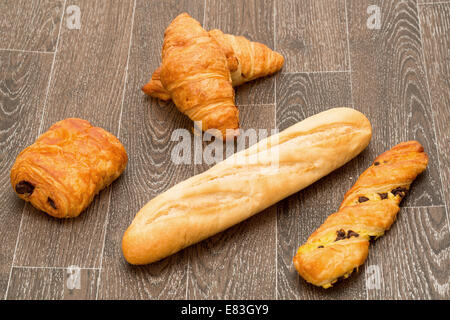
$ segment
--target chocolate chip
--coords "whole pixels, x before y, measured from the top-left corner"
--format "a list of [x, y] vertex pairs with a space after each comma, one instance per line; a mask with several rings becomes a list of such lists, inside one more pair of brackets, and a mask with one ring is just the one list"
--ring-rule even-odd
[[47, 201], [52, 208], [56, 210], [57, 208], [57, 207], [53, 199], [49, 197], [48, 197]]
[[406, 188], [399, 187], [394, 189], [390, 192], [395, 196], [400, 195], [402, 197], [404, 196], [407, 190]]
[[380, 163], [378, 161], [373, 163], [375, 164], [373, 165], [378, 166]]
[[379, 193], [380, 196], [382, 200], [384, 200], [388, 198], [388, 194], [386, 193]]
[[359, 234], [351, 230], [348, 230], [347, 234], [347, 238], [351, 238], [353, 236], [355, 237], [359, 237]]
[[369, 201], [369, 198], [362, 196], [358, 198], [358, 200], [360, 203], [364, 202]]
[[336, 237], [335, 241], [338, 241], [346, 238], [346, 234], [344, 230], [342, 229], [339, 230], [335, 233], [337, 233], [337, 237]]
[[324, 246], [320, 245], [322, 246], [318, 246], [318, 248], [324, 248]]
[[16, 185], [15, 189], [18, 194], [32, 194], [34, 190], [35, 186], [29, 182], [27, 181], [21, 181]]

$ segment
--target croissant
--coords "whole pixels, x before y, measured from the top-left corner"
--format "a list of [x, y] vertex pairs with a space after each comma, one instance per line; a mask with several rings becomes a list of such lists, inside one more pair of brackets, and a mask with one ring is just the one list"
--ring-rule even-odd
[[171, 99], [170, 93], [164, 88], [161, 82], [160, 73], [161, 75], [161, 66], [154, 71], [154, 72], [151, 79], [147, 84], [142, 87], [142, 90], [147, 94], [155, 98], [157, 98], [164, 101], [167, 101]]
[[162, 54], [162, 64], [159, 76], [163, 87], [167, 90], [178, 109], [194, 121], [201, 121], [203, 130], [216, 129], [220, 131], [223, 136], [237, 136], [239, 127], [238, 112], [234, 102], [234, 92], [231, 82], [231, 77], [226, 57], [216, 41], [209, 36], [208, 32], [201, 27], [200, 23], [184, 12], [174, 19], [165, 31]]
[[224, 33], [218, 29], [214, 29], [208, 33], [220, 44], [222, 48], [231, 48], [237, 60], [237, 68], [233, 69], [231, 66], [230, 68], [233, 86], [238, 86], [246, 82], [275, 73], [280, 70], [284, 63], [284, 57], [280, 54], [272, 50], [263, 44], [251, 41], [242, 36], [236, 36]]
[[415, 178], [426, 169], [428, 158], [421, 145], [416, 140], [397, 144], [390, 150], [377, 157], [373, 163], [359, 178], [355, 184], [346, 194], [338, 212], [330, 215], [322, 225], [310, 236], [305, 244], [299, 248], [293, 260], [296, 269], [305, 280], [315, 285], [327, 288], [332, 286], [340, 277], [348, 278], [353, 271], [363, 264], [368, 254], [369, 241], [383, 235], [390, 227], [395, 220], [399, 209], [399, 204], [406, 194]]
[[[219, 44], [227, 59], [228, 67], [231, 73], [232, 85], [237, 86], [249, 81], [272, 74], [280, 70], [284, 63], [284, 59], [282, 55], [272, 50], [263, 44], [250, 41], [244, 37], [225, 34], [217, 29], [209, 31], [209, 35]], [[154, 71], [151, 80], [141, 88], [145, 93], [151, 96], [165, 101], [170, 100], [170, 94], [164, 87], [160, 81], [160, 67]]]
[[94, 127], [86, 120], [71, 118], [56, 123], [33, 143], [19, 154], [11, 170], [10, 178], [13, 188], [19, 197], [29, 202], [38, 209], [58, 218], [76, 217], [90, 204], [97, 193], [115, 180], [124, 170], [128, 160], [125, 149], [118, 139], [110, 133], [99, 127]]

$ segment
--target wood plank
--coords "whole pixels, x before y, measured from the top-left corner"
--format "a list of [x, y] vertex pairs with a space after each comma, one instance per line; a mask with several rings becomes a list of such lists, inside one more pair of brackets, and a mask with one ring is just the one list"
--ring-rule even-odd
[[340, 71], [349, 69], [349, 64], [346, 27], [345, 8], [345, 0], [323, 0], [319, 1], [315, 0], [277, 0], [276, 5], [276, 49], [286, 57], [284, 72], [324, 71]]
[[99, 270], [95, 269], [80, 269], [78, 274], [75, 270], [69, 268], [64, 270], [65, 276], [63, 285], [64, 289], [63, 295], [63, 299], [68, 300], [92, 300], [96, 299], [99, 277]]
[[422, 207], [420, 208], [402, 208], [395, 223], [388, 232], [371, 246], [368, 260], [365, 266], [374, 266], [380, 270], [379, 286], [371, 286], [368, 290], [368, 299], [450, 299], [450, 235], [446, 213], [444, 207]]
[[[272, 206], [251, 218], [225, 231], [189, 248], [188, 299], [275, 299], [276, 237], [276, 207]], [[254, 105], [250, 106], [240, 107], [241, 136], [243, 140], [245, 130], [252, 129], [258, 132], [262, 129], [267, 130], [267, 135], [271, 136], [275, 125], [275, 114], [274, 105]], [[213, 165], [202, 164], [195, 166], [195, 173], [197, 174], [206, 170]], [[241, 143], [244, 149], [249, 146], [249, 140], [234, 143]]]
[[[47, 106], [43, 117], [42, 132], [46, 130], [55, 122], [68, 117], [80, 117], [88, 120], [95, 124], [117, 135], [118, 129], [130, 35], [133, 0], [108, 3], [101, 1], [81, 0], [70, 2], [80, 7], [82, 14], [81, 29], [70, 30], [63, 26], [52, 77]], [[67, 267], [73, 265], [80, 267], [99, 267], [104, 236], [104, 228], [108, 208], [110, 187], [99, 194], [89, 208], [76, 219], [58, 220], [34, 209], [25, 210], [16, 256], [15, 265], [24, 266]]]
[[37, 269], [25, 268], [13, 268], [11, 278], [11, 283], [7, 298], [11, 300], [21, 299], [26, 300], [53, 300], [62, 299], [64, 290], [63, 286], [64, 276], [62, 269], [47, 269], [41, 268]]
[[[244, 36], [250, 40], [262, 43], [273, 49], [274, 49], [274, 30], [273, 21], [274, 5], [273, 1], [267, 0], [235, 0], [229, 1], [207, 0], [206, 5], [205, 20], [204, 27], [208, 30], [219, 28], [226, 33]], [[274, 104], [274, 80], [273, 76], [268, 76], [245, 84], [236, 88], [236, 105], [249, 105]]]
[[426, 4], [426, 5], [428, 4], [439, 5], [443, 3], [450, 3], [450, 0], [418, 0], [418, 4]]
[[450, 2], [445, 4], [439, 4], [420, 6], [419, 10], [424, 51], [424, 56], [428, 79], [435, 126], [436, 131], [442, 184], [444, 197], [447, 208], [450, 203], [449, 187], [450, 183], [450, 133], [448, 127], [450, 115], [450, 42], [450, 9]]
[[[368, 151], [359, 158], [360, 168], [367, 168], [376, 156], [402, 141], [417, 140], [423, 145], [430, 158], [428, 168], [415, 182], [403, 206], [419, 206], [442, 205], [443, 201], [440, 187], [436, 142], [433, 126], [431, 106], [428, 93], [420, 39], [420, 32], [416, 1], [373, 1], [365, 0], [349, 2], [347, 7], [349, 26], [352, 69], [352, 81], [354, 105], [368, 117], [373, 127], [373, 138]], [[366, 10], [369, 5], [379, 5], [382, 16], [381, 30], [369, 30], [366, 25], [367, 15]]]
[[139, 209], [155, 196], [194, 174], [192, 164], [174, 164], [170, 157], [172, 149], [179, 142], [171, 141], [172, 132], [179, 128], [192, 129], [192, 122], [180, 113], [172, 103], [166, 104], [145, 96], [140, 89], [150, 78], [153, 71], [160, 63], [160, 53], [164, 31], [173, 18], [185, 11], [198, 20], [203, 22], [203, 0], [193, 1], [149, 1], [139, 0], [136, 4], [133, 35], [128, 70], [128, 79], [125, 95], [120, 137], [129, 153], [129, 165], [120, 182], [114, 185], [111, 202], [98, 299], [182, 299], [186, 297], [186, 271], [188, 262], [186, 252], [182, 251], [159, 262], [144, 266], [131, 266], [123, 258], [121, 247], [122, 236]]
[[[11, 276], [11, 283], [7, 298], [11, 300], [60, 300], [64, 299], [73, 300], [78, 300], [95, 299], [97, 286], [98, 274], [98, 270], [86, 269], [81, 269], [77, 275], [66, 269], [38, 268], [26, 268], [14, 267]], [[78, 274], [79, 276], [79, 283], [77, 280]]]
[[11, 186], [9, 172], [19, 152], [35, 140], [39, 129], [40, 116], [42, 112], [52, 63], [53, 55], [15, 52], [0, 51], [0, 184], [0, 205], [2, 209], [0, 213], [0, 220], [4, 222], [0, 224], [0, 242], [2, 243], [0, 251], [0, 296], [5, 296], [19, 229], [20, 222], [25, 202], [18, 198]]
[[[278, 281], [277, 294], [279, 299], [360, 299], [365, 298], [364, 282], [362, 274], [356, 274], [352, 282], [342, 282], [327, 290], [306, 283], [298, 274], [293, 265], [292, 260], [299, 246], [304, 243], [312, 232], [322, 224], [326, 217], [337, 210], [342, 200], [344, 195], [354, 182], [359, 173], [357, 162], [355, 158], [347, 164], [305, 189], [280, 202], [277, 206], [278, 254]], [[341, 72], [337, 73], [318, 73], [280, 74], [277, 79], [277, 125], [280, 131], [310, 116], [334, 107], [345, 106], [351, 107], [351, 98], [350, 77], [349, 73]]]
[[0, 49], [9, 49], [51, 52], [55, 50], [63, 7], [64, 0], [5, 0], [0, 2]]

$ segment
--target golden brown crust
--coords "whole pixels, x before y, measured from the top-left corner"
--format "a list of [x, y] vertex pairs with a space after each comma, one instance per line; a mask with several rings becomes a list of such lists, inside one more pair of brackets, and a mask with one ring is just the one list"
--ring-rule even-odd
[[142, 87], [142, 91], [147, 94], [153, 97], [160, 99], [164, 101], [167, 101], [171, 99], [170, 94], [163, 86], [160, 79], [161, 67], [158, 67], [153, 74], [151, 80], [146, 84]]
[[218, 44], [209, 35], [196, 20], [185, 13], [175, 18], [165, 31], [162, 55], [163, 60], [160, 75], [162, 86], [166, 88], [178, 109], [194, 121], [202, 121], [202, 130], [217, 129], [225, 136], [228, 130], [235, 130], [239, 129], [238, 111], [234, 102], [234, 91], [231, 84], [231, 79], [226, 58]]
[[127, 155], [123, 146], [117, 138], [102, 128], [92, 126], [88, 121], [74, 118], [69, 118], [56, 123], [33, 143], [19, 154], [11, 170], [10, 178], [13, 188], [21, 199], [30, 202], [35, 207], [55, 217], [62, 218], [77, 217], [90, 203], [96, 194], [115, 180], [124, 171], [127, 161]]
[[229, 69], [231, 73], [235, 72], [238, 69], [239, 61], [232, 46], [230, 42], [223, 38], [223, 32], [217, 29], [213, 29], [215, 30], [210, 30], [208, 33], [216, 42], [220, 47], [225, 55], [227, 60], [228, 69]]
[[363, 150], [369, 143], [371, 136], [371, 126], [366, 117], [356, 110], [345, 108], [334, 108], [313, 116], [289, 128], [229, 157], [203, 173], [192, 177], [178, 184], [149, 201], [138, 213], [124, 235], [122, 242], [123, 253], [128, 262], [134, 264], [145, 264], [159, 260], [184, 248], [226, 229], [246, 219], [295, 192], [299, 191], [349, 161]]
[[305, 244], [299, 248], [293, 262], [300, 275], [307, 281], [318, 286], [329, 287], [340, 277], [347, 277], [364, 262], [367, 256], [370, 238], [379, 238], [393, 223], [399, 210], [399, 205], [415, 178], [426, 169], [428, 158], [421, 145], [416, 140], [397, 144], [390, 150], [377, 157], [371, 166], [361, 174], [354, 186], [347, 192], [341, 205], [339, 211], [329, 216], [323, 224], [310, 236]]
[[249, 81], [272, 74], [280, 70], [284, 63], [284, 57], [277, 52], [272, 50], [265, 45], [261, 43], [250, 41], [244, 37], [225, 34], [219, 30], [213, 30], [214, 34], [220, 43], [225, 43], [233, 48], [233, 50], [238, 62], [238, 66], [236, 70], [231, 73], [233, 86], [237, 86]]
[[[250, 41], [244, 37], [225, 34], [220, 30], [214, 29], [209, 31], [209, 35], [218, 43], [226, 57], [228, 66], [231, 73], [232, 85], [237, 86], [249, 81], [272, 74], [280, 70], [284, 63], [284, 57], [277, 52], [272, 50], [263, 44], [256, 42]], [[147, 95], [164, 100], [170, 100], [170, 95], [161, 83], [158, 75], [159, 67], [152, 76], [152, 78], [142, 89]]]

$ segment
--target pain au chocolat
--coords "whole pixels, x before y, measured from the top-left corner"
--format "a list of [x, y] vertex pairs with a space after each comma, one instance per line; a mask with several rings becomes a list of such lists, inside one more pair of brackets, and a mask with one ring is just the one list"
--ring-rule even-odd
[[114, 181], [125, 169], [128, 158], [124, 147], [116, 137], [102, 128], [92, 126], [88, 121], [75, 118], [70, 118], [55, 123], [31, 145], [22, 151], [17, 157], [10, 174], [12, 187], [18, 196], [49, 215], [59, 218], [69, 218], [78, 216], [92, 201], [95, 195]]

